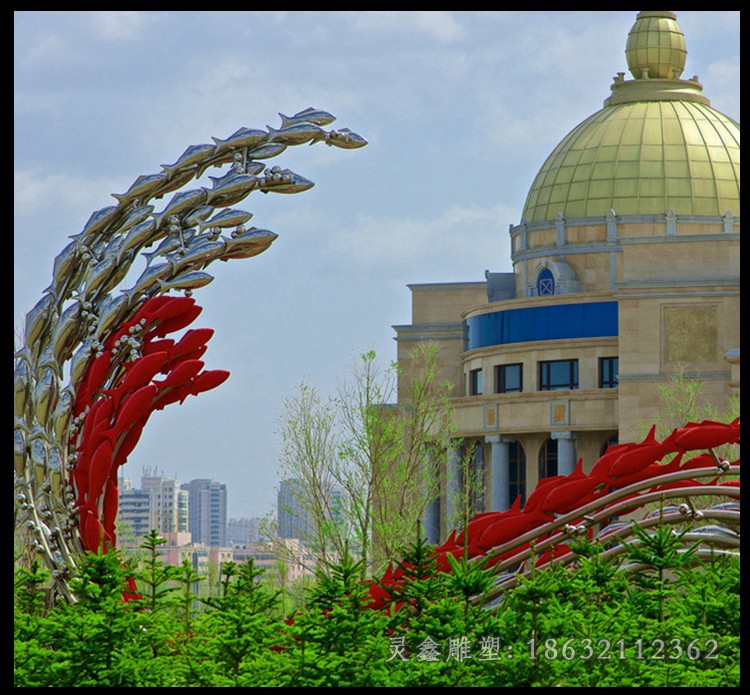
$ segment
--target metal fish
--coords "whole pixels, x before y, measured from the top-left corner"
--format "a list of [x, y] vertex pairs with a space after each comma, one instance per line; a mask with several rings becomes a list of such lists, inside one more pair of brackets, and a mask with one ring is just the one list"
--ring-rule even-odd
[[52, 283], [48, 289], [54, 287], [59, 292], [63, 292], [73, 276], [77, 274], [81, 276], [85, 268], [85, 264], [81, 263], [81, 247], [79, 243], [75, 241], [70, 241], [55, 259], [53, 269], [53, 276]]
[[225, 261], [231, 258], [248, 258], [259, 254], [268, 248], [278, 236], [269, 230], [252, 228], [252, 229], [238, 235], [233, 239], [228, 241], [228, 248], [221, 259]]
[[62, 363], [66, 361], [72, 355], [72, 351], [84, 335], [86, 325], [82, 318], [82, 304], [79, 302], [73, 302], [62, 314], [56, 323], [52, 337], [52, 346], [54, 356], [57, 362]]
[[333, 130], [328, 133], [325, 140], [326, 144], [330, 146], [334, 146], [345, 149], [354, 149], [362, 147], [368, 144], [368, 141], [360, 135], [346, 128], [338, 130]]
[[52, 367], [48, 367], [43, 370], [42, 375], [35, 387], [34, 392], [33, 399], [36, 417], [39, 423], [46, 424], [48, 417], [57, 405], [59, 396], [59, 380], [57, 375]]
[[141, 248], [150, 240], [152, 235], [156, 229], [156, 221], [152, 216], [131, 228], [117, 254], [119, 264], [126, 253], [132, 250], [137, 252]]
[[261, 192], [266, 193], [271, 192], [287, 194], [298, 193], [309, 189], [316, 185], [312, 181], [289, 170], [285, 169], [278, 174], [267, 176], [261, 180]]
[[90, 268], [86, 278], [85, 285], [82, 294], [87, 300], [92, 302], [96, 299], [98, 291], [113, 274], [117, 268], [117, 259], [113, 256], [109, 256]]
[[133, 208], [117, 226], [112, 229], [111, 234], [114, 235], [122, 234], [126, 232], [149, 217], [155, 208], [150, 205], [140, 205], [140, 206]]
[[70, 362], [70, 378], [69, 385], [74, 391], [78, 388], [85, 373], [88, 364], [94, 351], [92, 341], [88, 341], [83, 344], [74, 354]]
[[176, 162], [170, 165], [161, 165], [164, 170], [170, 178], [175, 173], [180, 170], [188, 167], [195, 166], [201, 162], [207, 157], [214, 152], [216, 144], [202, 144], [188, 147], [178, 159]]
[[209, 205], [205, 205], [197, 208], [184, 217], [181, 223], [187, 228], [198, 225], [210, 215], [214, 211], [214, 206]]
[[163, 222], [173, 215], [179, 218], [183, 214], [195, 207], [204, 204], [206, 200], [206, 188], [199, 188], [175, 194], [167, 205], [164, 210], [156, 215], [157, 226], [161, 226]]
[[122, 208], [126, 207], [129, 203], [136, 199], [148, 200], [156, 191], [168, 181], [168, 175], [164, 172], [152, 175], [145, 175], [139, 176], [125, 193], [121, 194], [112, 194]]
[[42, 334], [47, 331], [54, 309], [55, 301], [55, 297], [50, 294], [44, 294], [34, 307], [28, 312], [25, 318], [25, 345], [29, 347], [33, 352], [38, 346], [38, 341]]
[[206, 237], [196, 237], [183, 254], [175, 254], [175, 257], [170, 256], [168, 260], [172, 260], [176, 271], [181, 271], [183, 268], [190, 267], [195, 269], [203, 267], [221, 255], [226, 248], [226, 240], [220, 236], [217, 240]]
[[328, 125], [337, 119], [336, 117], [325, 111], [310, 107], [299, 112], [293, 116], [289, 117], [279, 112], [282, 123], [282, 128], [301, 122], [308, 122], [320, 126]]
[[206, 202], [214, 207], [223, 206], [229, 206], [240, 201], [250, 193], [259, 184], [259, 178], [250, 174], [236, 174], [228, 179], [225, 179], [213, 189], [203, 189], [206, 193]]
[[78, 236], [81, 240], [93, 237], [102, 232], [114, 221], [119, 217], [122, 211], [118, 205], [114, 205], [103, 208], [93, 213], [84, 227]]
[[14, 428], [14, 468], [16, 476], [20, 479], [24, 477], [26, 473], [27, 446], [27, 442], [28, 430], [23, 423], [17, 423]]
[[267, 126], [269, 134], [269, 143], [280, 143], [289, 146], [299, 145], [308, 142], [322, 140], [327, 137], [327, 133], [319, 126], [309, 122], [300, 122], [277, 130], [270, 126]]
[[124, 320], [130, 307], [130, 303], [127, 295], [123, 294], [115, 297], [108, 298], [100, 311], [99, 316], [94, 335], [96, 340], [102, 341], [108, 336], [110, 329], [119, 324]]
[[265, 142], [268, 138], [268, 133], [261, 130], [244, 128], [240, 128], [234, 134], [223, 140], [213, 137], [212, 138], [215, 144], [214, 154], [219, 154], [231, 150], [257, 146]]
[[287, 147], [285, 144], [278, 142], [273, 142], [248, 151], [248, 159], [267, 159], [278, 155], [285, 151]]
[[168, 182], [160, 187], [153, 193], [153, 197], [157, 199], [161, 198], [168, 193], [179, 189], [196, 176], [197, 165], [180, 170], [169, 175]]
[[52, 430], [55, 436], [56, 441], [64, 445], [67, 439], [72, 413], [73, 405], [75, 401], [75, 392], [68, 387], [62, 390], [56, 407], [52, 415]]
[[206, 285], [213, 281], [214, 277], [206, 272], [198, 271], [192, 271], [179, 275], [173, 279], [166, 282], [162, 280], [157, 280], [162, 292], [167, 292], [172, 289], [189, 290], [195, 289]]
[[123, 290], [131, 299], [138, 295], [146, 292], [147, 290], [156, 285], [158, 280], [165, 280], [173, 273], [174, 267], [171, 262], [166, 261], [156, 265], [147, 267], [130, 290]]
[[25, 416], [26, 407], [29, 402], [29, 396], [31, 392], [32, 384], [32, 372], [30, 364], [28, 360], [24, 358], [17, 358], [14, 369], [14, 413], [16, 417], [21, 418]]
[[253, 217], [253, 213], [248, 212], [236, 209], [226, 209], [218, 213], [211, 219], [199, 222], [198, 225], [200, 231], [211, 228], [222, 228], [235, 227], [243, 224], [248, 221]]

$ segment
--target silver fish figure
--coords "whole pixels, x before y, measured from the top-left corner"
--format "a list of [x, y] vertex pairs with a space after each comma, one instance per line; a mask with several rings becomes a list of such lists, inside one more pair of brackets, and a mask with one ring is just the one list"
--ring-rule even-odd
[[244, 128], [240, 128], [233, 134], [227, 138], [222, 140], [215, 137], [211, 137], [215, 144], [214, 154], [220, 154], [227, 151], [249, 147], [256, 147], [265, 142], [268, 138], [268, 133], [262, 130]]
[[123, 234], [150, 216], [154, 209], [154, 206], [148, 205], [139, 205], [131, 210], [117, 226], [112, 229], [111, 234], [116, 235]]
[[157, 189], [152, 195], [153, 198], [158, 199], [162, 198], [166, 194], [182, 188], [188, 182], [196, 176], [197, 165], [193, 165], [192, 167], [174, 172], [168, 177], [168, 181]]
[[212, 228], [220, 228], [235, 227], [244, 224], [253, 217], [253, 213], [248, 212], [241, 210], [231, 208], [219, 212], [210, 219], [200, 222], [198, 225], [200, 231]]
[[44, 294], [34, 307], [28, 312], [25, 318], [25, 345], [30, 347], [32, 351], [39, 348], [38, 342], [43, 333], [46, 332], [51, 319], [55, 303], [55, 297], [50, 294]]
[[17, 478], [22, 479], [26, 474], [27, 442], [28, 430], [23, 426], [19, 424], [14, 427], [14, 469]]
[[48, 367], [43, 370], [42, 376], [37, 383], [34, 390], [33, 399], [36, 417], [39, 423], [43, 425], [47, 423], [48, 417], [57, 405], [59, 396], [59, 380], [57, 375], [52, 367]]
[[63, 312], [57, 322], [52, 335], [52, 347], [54, 356], [56, 361], [61, 364], [69, 359], [75, 347], [80, 341], [84, 334], [86, 327], [81, 315], [82, 313], [82, 306], [81, 302], [74, 302]]
[[109, 256], [90, 268], [88, 272], [82, 294], [88, 301], [94, 302], [97, 296], [99, 290], [109, 278], [113, 275], [117, 268], [117, 258], [113, 256]]
[[308, 122], [320, 126], [330, 125], [337, 118], [328, 112], [309, 107], [289, 117], [279, 112], [282, 128], [301, 122]]
[[14, 367], [14, 413], [17, 418], [21, 418], [25, 417], [27, 405], [28, 405], [32, 387], [32, 370], [29, 361], [23, 357], [18, 357]]
[[73, 355], [70, 362], [70, 366], [69, 387], [75, 391], [78, 387], [84, 375], [87, 366], [91, 358], [95, 351], [92, 340], [87, 340]]
[[274, 142], [273, 143], [269, 143], [248, 151], [248, 159], [267, 159], [278, 155], [285, 151], [287, 147], [284, 143]]
[[171, 280], [167, 281], [159, 279], [157, 281], [160, 287], [161, 292], [165, 293], [173, 289], [190, 290], [198, 288], [206, 285], [213, 281], [214, 277], [208, 273], [200, 271], [191, 271], [178, 276]]
[[152, 251], [140, 254], [147, 259], [148, 265], [152, 262], [154, 257], [169, 254], [176, 251], [185, 249], [183, 238], [186, 234], [174, 233], [170, 232], [157, 247]]
[[223, 262], [229, 259], [244, 258], [248, 258], [259, 254], [268, 248], [279, 235], [266, 229], [251, 228], [228, 241], [227, 250], [222, 257]]
[[121, 291], [132, 299], [139, 295], [144, 293], [156, 285], [158, 280], [166, 280], [172, 275], [174, 266], [172, 262], [167, 261], [151, 266], [145, 269], [132, 288]]
[[82, 252], [80, 244], [74, 240], [67, 244], [54, 260], [53, 271], [52, 284], [46, 289], [54, 291], [57, 295], [63, 295], [74, 277], [81, 277], [85, 268], [85, 264], [81, 263], [81, 256]]
[[289, 194], [298, 193], [312, 188], [316, 184], [308, 179], [287, 169], [280, 172], [280, 178], [271, 177], [267, 177], [260, 188], [263, 193], [273, 192], [278, 193]]
[[204, 205], [194, 209], [182, 219], [182, 223], [185, 228], [192, 227], [198, 225], [210, 215], [211, 215], [214, 209], [214, 206], [208, 205]]
[[321, 127], [312, 123], [304, 122], [300, 122], [288, 126], [278, 130], [270, 126], [267, 126], [269, 134], [269, 143], [280, 143], [289, 146], [300, 145], [308, 142], [322, 140], [328, 135]]
[[130, 307], [129, 300], [125, 294], [114, 297], [109, 297], [99, 313], [99, 317], [93, 334], [95, 339], [100, 342], [106, 339], [111, 329], [120, 323], [125, 319]]
[[136, 199], [148, 200], [156, 191], [168, 181], [168, 175], [164, 172], [152, 175], [145, 175], [139, 176], [125, 193], [121, 194], [111, 194], [117, 201], [121, 208], [125, 208], [129, 203]]
[[216, 144], [202, 144], [188, 147], [178, 159], [175, 163], [168, 165], [161, 165], [166, 173], [170, 177], [179, 170], [198, 165], [202, 161], [211, 154], [213, 154], [215, 149]]
[[236, 174], [228, 179], [224, 179], [219, 185], [212, 189], [203, 188], [206, 193], [206, 202], [214, 207], [225, 206], [229, 206], [243, 199], [258, 185], [259, 180], [256, 176], [249, 174]]
[[52, 415], [52, 431], [55, 436], [56, 441], [64, 445], [67, 441], [73, 406], [75, 402], [75, 392], [68, 387], [62, 390], [56, 407]]
[[214, 240], [205, 236], [195, 238], [183, 254], [175, 254], [174, 258], [168, 257], [173, 262], [176, 272], [182, 271], [186, 267], [193, 269], [201, 269], [221, 255], [226, 248], [226, 240], [221, 237]]
[[119, 217], [122, 211], [118, 205], [114, 205], [103, 208], [93, 213], [78, 236], [82, 239], [90, 238], [101, 233], [114, 221]]
[[117, 258], [118, 264], [122, 262], [124, 255], [131, 250], [137, 253], [151, 238], [157, 227], [156, 221], [153, 217], [149, 217], [140, 223], [132, 227], [125, 238], [117, 253]]
[[163, 222], [173, 215], [177, 217], [197, 206], [204, 204], [206, 200], [206, 188], [200, 188], [186, 191], [175, 194], [164, 209], [159, 213], [155, 217], [157, 221], [157, 227], [162, 226]]
[[367, 145], [368, 141], [360, 135], [346, 128], [338, 130], [333, 130], [328, 133], [325, 140], [326, 144], [330, 146], [334, 146], [345, 149], [356, 149]]

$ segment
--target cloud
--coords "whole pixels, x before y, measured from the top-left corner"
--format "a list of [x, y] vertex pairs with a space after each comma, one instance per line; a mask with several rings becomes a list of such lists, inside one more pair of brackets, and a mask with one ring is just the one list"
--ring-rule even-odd
[[158, 20], [162, 13], [156, 12], [126, 11], [93, 11], [89, 13], [92, 28], [98, 37], [105, 40], [130, 40], [140, 38], [146, 25]]
[[352, 227], [334, 232], [329, 238], [328, 249], [351, 262], [368, 268], [377, 267], [397, 271], [410, 270], [417, 277], [420, 273], [440, 271], [447, 275], [452, 274], [480, 273], [486, 268], [510, 267], [509, 254], [508, 220], [518, 220], [519, 212], [501, 203], [491, 208], [460, 204], [454, 204], [437, 217], [430, 219], [388, 219], [384, 217], [361, 216]]
[[347, 21], [352, 30], [361, 33], [384, 35], [382, 34], [405, 33], [416, 34], [443, 43], [448, 43], [462, 39], [466, 36], [466, 30], [454, 17], [452, 13], [444, 11], [359, 11], [345, 13]]

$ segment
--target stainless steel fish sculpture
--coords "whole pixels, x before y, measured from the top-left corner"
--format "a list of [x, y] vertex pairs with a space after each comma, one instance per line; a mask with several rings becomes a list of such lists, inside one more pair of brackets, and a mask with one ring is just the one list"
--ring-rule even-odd
[[[206, 348], [198, 342], [183, 355], [173, 341], [158, 338], [189, 323], [201, 309], [192, 304], [191, 293], [215, 280], [205, 269], [213, 261], [250, 258], [268, 249], [278, 235], [268, 230], [244, 227], [253, 213], [232, 208], [254, 191], [296, 194], [312, 187], [314, 182], [288, 169], [267, 166], [264, 160], [281, 155], [288, 147], [319, 142], [351, 149], [368, 144], [364, 137], [347, 130], [324, 130], [336, 119], [331, 113], [310, 107], [289, 116], [279, 113], [281, 126], [262, 129], [241, 127], [225, 139], [212, 137], [212, 142], [190, 146], [171, 164], [162, 164], [160, 172], [138, 176], [124, 193], [112, 193], [116, 203], [96, 210], [55, 259], [50, 284], [25, 318], [21, 344], [14, 357], [14, 520], [28, 553], [39, 555], [51, 571], [54, 591], [62, 600], [75, 601], [68, 583], [84, 551], [102, 552], [116, 544], [117, 469], [128, 457], [146, 420], [142, 414], [216, 386], [228, 375], [219, 370], [199, 371], [203, 363], [194, 357]], [[211, 177], [212, 184], [185, 191], [181, 189], [209, 169], [229, 166], [225, 174]], [[173, 350], [171, 367], [163, 365], [165, 345]], [[171, 193], [175, 194], [163, 205], [156, 203]], [[134, 264], [138, 259], [144, 263], [140, 273]], [[164, 369], [165, 379], [151, 379]]]

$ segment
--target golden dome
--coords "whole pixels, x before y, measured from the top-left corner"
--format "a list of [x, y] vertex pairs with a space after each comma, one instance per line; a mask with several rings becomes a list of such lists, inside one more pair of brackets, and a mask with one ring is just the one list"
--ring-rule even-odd
[[684, 66], [684, 39], [671, 12], [640, 12], [628, 39], [628, 62], [635, 79], [627, 82], [619, 72], [612, 86], [612, 96], [606, 100], [604, 108], [590, 116], [570, 132], [550, 154], [534, 180], [524, 205], [523, 218], [526, 223], [552, 220], [561, 212], [566, 218], [605, 216], [611, 208], [618, 216], [663, 214], [671, 209], [677, 214], [721, 216], [728, 210], [736, 217], [740, 215], [740, 147], [739, 124], [711, 107], [696, 76], [691, 81], [676, 78]]

